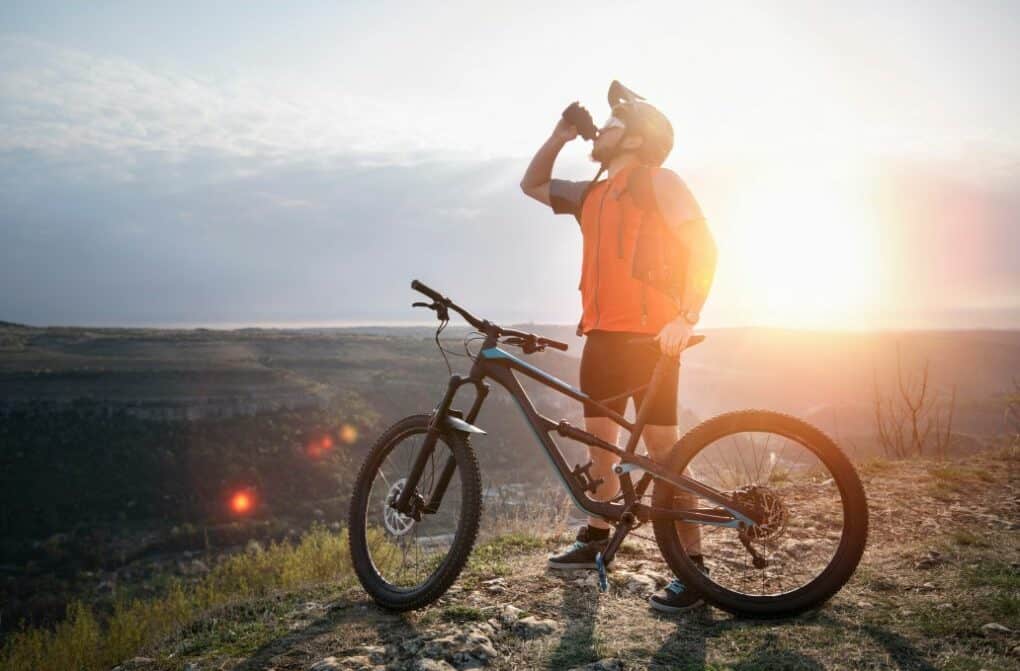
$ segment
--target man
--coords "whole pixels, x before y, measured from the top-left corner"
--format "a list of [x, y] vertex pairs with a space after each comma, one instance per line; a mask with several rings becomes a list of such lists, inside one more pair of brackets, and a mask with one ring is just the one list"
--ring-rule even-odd
[[[578, 331], [586, 337], [580, 368], [580, 389], [596, 400], [606, 399], [648, 383], [660, 353], [626, 342], [638, 335], [654, 335], [662, 352], [675, 358], [686, 345], [708, 292], [715, 266], [716, 246], [698, 205], [681, 179], [674, 172], [660, 167], [673, 147], [673, 131], [668, 119], [653, 106], [633, 97], [615, 104], [611, 90], [612, 117], [597, 133], [591, 157], [605, 169], [609, 178], [592, 183], [551, 179], [552, 166], [564, 145], [577, 137], [579, 129], [563, 117], [533, 158], [521, 182], [521, 189], [529, 196], [551, 207], [556, 214], [573, 214], [580, 225], [583, 241], [583, 257], [580, 284], [583, 312]], [[633, 279], [631, 272], [635, 242], [643, 211], [636, 206], [630, 175], [639, 167], [651, 185], [655, 214], [688, 250], [682, 296], [670, 296]], [[664, 460], [677, 439], [677, 395], [679, 362], [671, 368], [651, 409], [642, 437], [653, 459]], [[579, 529], [574, 545], [548, 560], [551, 569], [595, 568], [595, 556], [608, 544], [609, 523], [593, 516], [586, 527]], [[592, 497], [605, 502], [619, 495], [619, 481], [612, 469], [618, 459], [609, 452], [589, 447], [592, 480], [603, 480]], [[664, 590], [650, 597], [652, 607], [665, 612], [679, 612], [702, 604], [700, 597], [675, 578]], [[596, 407], [585, 404], [585, 429], [607, 442], [617, 444], [620, 427]], [[698, 525], [677, 523], [681, 540], [691, 558], [703, 568]], [[623, 414], [628, 397], [605, 404]], [[634, 394], [635, 408], [640, 408], [646, 393]], [[694, 499], [688, 496], [684, 505], [694, 506]]]

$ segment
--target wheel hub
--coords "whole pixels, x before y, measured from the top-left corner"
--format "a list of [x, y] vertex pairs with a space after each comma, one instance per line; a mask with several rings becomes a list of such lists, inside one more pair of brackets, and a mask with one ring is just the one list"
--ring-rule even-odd
[[412, 517], [400, 513], [394, 506], [404, 487], [406, 482], [406, 478], [401, 478], [390, 487], [383, 505], [383, 511], [384, 525], [387, 531], [394, 536], [402, 536], [408, 533], [413, 529], [415, 521]]
[[779, 495], [769, 488], [757, 485], [750, 485], [734, 492], [734, 498], [755, 510], [758, 516], [762, 519], [762, 523], [744, 529], [740, 532], [747, 535], [748, 540], [756, 542], [775, 541], [783, 535], [787, 527], [788, 509]]

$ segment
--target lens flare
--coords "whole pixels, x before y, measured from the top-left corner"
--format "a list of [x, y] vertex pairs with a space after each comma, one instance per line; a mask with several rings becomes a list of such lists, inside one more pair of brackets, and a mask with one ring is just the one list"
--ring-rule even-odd
[[352, 444], [358, 439], [358, 432], [356, 427], [350, 424], [345, 423], [341, 427], [339, 432], [341, 441], [347, 444]]
[[231, 510], [236, 514], [243, 515], [251, 511], [254, 507], [254, 496], [252, 492], [248, 491], [240, 491], [233, 494], [229, 503]]

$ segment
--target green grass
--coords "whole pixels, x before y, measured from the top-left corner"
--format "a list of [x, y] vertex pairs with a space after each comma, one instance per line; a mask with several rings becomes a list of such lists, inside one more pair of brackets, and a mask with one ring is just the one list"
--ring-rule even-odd
[[994, 482], [995, 478], [988, 470], [981, 468], [949, 464], [937, 464], [928, 466], [928, 473], [938, 481], [949, 483], [957, 483], [961, 484], [971, 483], [976, 480], [988, 483]]
[[863, 475], [872, 475], [889, 472], [894, 468], [895, 464], [893, 461], [878, 457], [874, 457], [864, 461], [858, 465], [859, 472]]
[[[345, 534], [337, 534], [316, 526], [295, 545], [282, 543], [232, 556], [220, 563], [199, 584], [186, 588], [175, 581], [163, 596], [150, 600], [122, 600], [117, 603], [111, 616], [101, 623], [91, 609], [79, 602], [69, 605], [66, 619], [53, 629], [29, 629], [13, 633], [0, 652], [0, 667], [8, 671], [63, 671], [69, 669], [84, 671], [107, 669], [195, 622], [211, 609], [263, 596], [273, 591], [329, 581], [335, 585], [349, 584], [353, 577]], [[275, 633], [270, 627], [253, 619], [219, 634], [224, 644], [257, 645]]]
[[454, 604], [444, 608], [441, 614], [441, 619], [448, 622], [464, 623], [469, 622], [478, 622], [486, 619], [486, 615], [479, 609], [474, 607], [463, 605], [458, 605]]
[[488, 577], [506, 575], [509, 571], [510, 564], [508, 560], [516, 556], [534, 551], [546, 546], [546, 541], [537, 535], [523, 532], [514, 532], [487, 541], [475, 547], [468, 562], [467, 569], [470, 574], [483, 575]]
[[987, 539], [980, 537], [965, 529], [960, 529], [952, 532], [950, 536], [953, 541], [958, 545], [967, 547], [986, 548], [991, 546]]

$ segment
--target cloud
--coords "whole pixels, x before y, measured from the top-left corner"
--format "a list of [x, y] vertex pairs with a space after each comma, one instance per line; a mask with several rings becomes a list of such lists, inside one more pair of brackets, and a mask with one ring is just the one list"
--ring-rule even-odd
[[[416, 277], [457, 298], [477, 313], [497, 320], [570, 322], [578, 318], [579, 233], [571, 217], [556, 217], [521, 194], [517, 186], [528, 159], [488, 155], [472, 145], [488, 140], [483, 134], [463, 132], [474, 110], [458, 101], [390, 101], [322, 91], [300, 81], [207, 80], [20, 38], [0, 37], [0, 319], [42, 324], [202, 323], [414, 319], [408, 282]], [[940, 173], [912, 163], [892, 173], [881, 204], [889, 214], [898, 290], [906, 302], [933, 296], [925, 311], [972, 306], [1010, 311], [1009, 323], [1016, 323], [1018, 295], [1015, 161], [1009, 155], [996, 158], [995, 181], [978, 177], [962, 163]], [[705, 167], [726, 178], [710, 188], [708, 178], [690, 177], [709, 218], [740, 191], [738, 163]], [[739, 324], [743, 315], [725, 312], [740, 295], [712, 295], [706, 317]], [[591, 174], [590, 166], [566, 156], [557, 163], [557, 176]], [[727, 282], [739, 290], [748, 277]], [[934, 236], [950, 245], [929, 245]]]
[[359, 153], [389, 162], [414, 162], [421, 153], [463, 158], [478, 148], [472, 139], [457, 141], [456, 127], [465, 114], [456, 100], [390, 101], [327, 90], [299, 80], [279, 79], [213, 81], [168, 71], [159, 71], [122, 60], [102, 57], [22, 37], [0, 36], [0, 152], [29, 151], [53, 157], [87, 156], [93, 169], [104, 168], [107, 177], [129, 179], [144, 156], [156, 154], [169, 161], [185, 161], [211, 153], [238, 158], [288, 162], [296, 158], [327, 158], [336, 154]]

